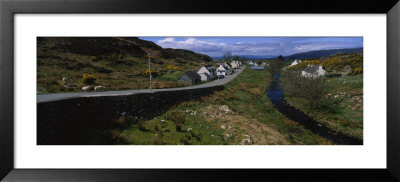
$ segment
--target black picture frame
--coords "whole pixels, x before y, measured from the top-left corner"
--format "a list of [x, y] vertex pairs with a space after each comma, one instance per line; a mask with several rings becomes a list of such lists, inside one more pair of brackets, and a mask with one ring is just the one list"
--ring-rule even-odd
[[[171, 0], [167, 1], [157, 0], [78, 0], [0, 0], [0, 127], [0, 179], [7, 181], [59, 181], [64, 180], [75, 181], [198, 181], [243, 180], [247, 181], [256, 180], [285, 181], [400, 181], [400, 156], [399, 145], [400, 141], [399, 106], [400, 50], [399, 22], [400, 12], [400, 4], [398, 0], [378, 1], [343, 0], [306, 0], [302, 1], [284, 0], [270, 0], [266, 1], [254, 0], [222, 0], [218, 1], [206, 0]], [[14, 14], [30, 14], [33, 13], [112, 13], [241, 13], [367, 13], [379, 13], [387, 15], [387, 169], [230, 169], [104, 169], [99, 170], [89, 169], [14, 169], [14, 51]]]

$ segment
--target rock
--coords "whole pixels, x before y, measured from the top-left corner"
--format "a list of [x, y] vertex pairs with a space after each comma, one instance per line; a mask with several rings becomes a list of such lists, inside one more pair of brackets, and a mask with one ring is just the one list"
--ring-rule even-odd
[[228, 140], [230, 136], [229, 134], [225, 134], [224, 136], [224, 140]]
[[187, 130], [188, 132], [192, 131], [192, 128], [188, 128]]
[[227, 105], [223, 105], [219, 107], [219, 111], [225, 111], [223, 112], [233, 114], [235, 113], [231, 110], [229, 108]]
[[229, 130], [233, 129], [233, 127], [229, 125], [228, 127], [228, 131]]
[[82, 87], [82, 91], [90, 91], [92, 88], [92, 86], [84, 86], [86, 87]]
[[94, 89], [96, 90], [94, 91], [103, 91], [107, 88], [101, 85], [100, 86], [96, 86]]
[[249, 144], [253, 144], [253, 143], [251, 139], [251, 135], [245, 135], [246, 138], [242, 140], [243, 141], [239, 144], [244, 145]]
[[222, 127], [220, 128], [225, 129], [225, 126], [223, 125], [220, 126]]
[[69, 80], [67, 77], [63, 77], [62, 80], [62, 81], [67, 83]]
[[352, 70], [351, 66], [349, 65], [348, 65], [344, 67], [344, 75], [347, 76]]
[[121, 115], [124, 116], [125, 116], [126, 112], [122, 112]]

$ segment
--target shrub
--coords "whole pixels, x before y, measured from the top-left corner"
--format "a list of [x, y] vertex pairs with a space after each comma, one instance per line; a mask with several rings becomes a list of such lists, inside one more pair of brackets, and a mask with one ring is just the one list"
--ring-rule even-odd
[[180, 70], [180, 68], [176, 66], [168, 65], [167, 64], [167, 68], [171, 70], [176, 70], [176, 71]]
[[169, 120], [170, 120], [174, 121], [175, 125], [176, 131], [180, 131], [182, 130], [182, 126], [185, 122], [185, 116], [180, 113], [176, 112], [170, 112], [168, 113], [166, 118]]
[[82, 79], [83, 83], [90, 85], [96, 84], [95, 83], [96, 79], [98, 79], [98, 77], [93, 75], [87, 74], [83, 74], [83, 75]]
[[182, 131], [182, 123], [178, 122], [175, 122], [175, 125], [176, 131]]
[[193, 137], [194, 138], [198, 141], [202, 140], [201, 139], [201, 135], [198, 131], [190, 130], [189, 132], [192, 138]]
[[299, 72], [288, 71], [284, 75], [282, 79], [284, 84], [284, 91], [289, 95], [305, 98], [309, 104], [311, 108], [313, 108], [320, 105], [326, 94], [327, 94], [328, 90], [327, 82], [325, 77], [311, 78], [307, 78], [300, 76]]
[[354, 68], [352, 72], [352, 74], [361, 74], [363, 71], [363, 69], [359, 67], [355, 68]]
[[[157, 76], [158, 75], [158, 71], [154, 70], [151, 70], [151, 75], [153, 76]], [[145, 69], [147, 70], [144, 72], [144, 75], [149, 75], [149, 69]]]
[[158, 124], [155, 124], [154, 127], [154, 131], [160, 131], [160, 128]]
[[148, 130], [145, 125], [145, 122], [143, 121], [139, 121], [137, 124], [139, 130], [142, 131], [148, 131]]
[[157, 132], [157, 136], [153, 139], [152, 143], [155, 145], [162, 145], [166, 144], [163, 140], [163, 136], [162, 132]]
[[167, 119], [170, 120], [174, 121], [175, 123], [179, 123], [184, 124], [185, 120], [185, 119], [184, 115], [175, 111], [171, 112], [167, 114]]
[[189, 134], [184, 134], [186, 135], [182, 135], [180, 140], [183, 144], [187, 145], [190, 144], [191, 135]]

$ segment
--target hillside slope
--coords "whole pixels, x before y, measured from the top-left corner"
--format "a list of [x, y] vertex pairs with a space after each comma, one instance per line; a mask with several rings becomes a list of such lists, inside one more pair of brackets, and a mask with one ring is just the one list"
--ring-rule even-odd
[[359, 52], [363, 50], [363, 48], [350, 48], [348, 49], [340, 49], [322, 50], [312, 51], [299, 53], [284, 57], [286, 58], [284, 59], [312, 59], [316, 58], [325, 57], [337, 54], [344, 53], [350, 53]]
[[323, 66], [324, 69], [329, 73], [342, 73], [347, 72], [344, 74], [359, 74], [363, 72], [363, 52], [361, 51], [359, 52], [349, 53], [345, 53], [337, 54], [326, 57], [324, 57], [317, 59], [308, 60], [293, 66], [289, 67], [290, 70], [301, 70], [311, 64], [317, 64]]
[[[89, 74], [98, 77], [94, 85], [103, 85], [109, 90], [138, 89], [148, 88], [148, 59], [147, 52], [151, 51], [152, 73], [154, 77], [154, 88], [174, 87], [179, 86], [175, 81], [185, 70], [196, 70], [204, 63], [212, 61], [212, 57], [186, 50], [172, 49], [164, 49], [151, 41], [147, 41], [134, 37], [37, 37], [37, 93], [73, 92], [81, 91], [82, 86], [87, 86], [82, 80], [83, 74]], [[72, 84], [65, 86], [62, 77], [66, 77]]]

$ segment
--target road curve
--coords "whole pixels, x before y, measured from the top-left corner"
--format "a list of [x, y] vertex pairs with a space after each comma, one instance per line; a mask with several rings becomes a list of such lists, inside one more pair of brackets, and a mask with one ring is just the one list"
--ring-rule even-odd
[[208, 83], [198, 85], [183, 87], [174, 88], [152, 89], [152, 91], [149, 90], [151, 89], [131, 90], [114, 91], [96, 92], [88, 92], [68, 93], [46, 94], [37, 95], [37, 103], [41, 103], [46, 102], [61, 100], [73, 98], [84, 97], [92, 97], [111, 96], [115, 96], [128, 95], [140, 93], [152, 93], [162, 91], [171, 91], [184, 90], [202, 88], [212, 87], [214, 86], [223, 85], [231, 81], [232, 80], [245, 69], [244, 68], [243, 66], [242, 68], [238, 69], [236, 74], [236, 72], [231, 75], [226, 76], [224, 79], [218, 79]]

